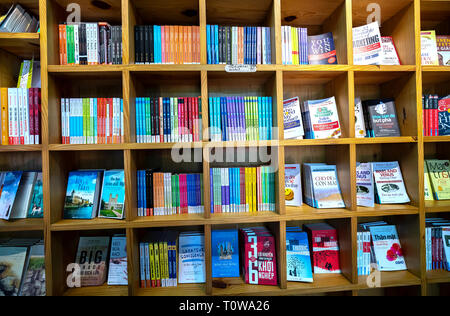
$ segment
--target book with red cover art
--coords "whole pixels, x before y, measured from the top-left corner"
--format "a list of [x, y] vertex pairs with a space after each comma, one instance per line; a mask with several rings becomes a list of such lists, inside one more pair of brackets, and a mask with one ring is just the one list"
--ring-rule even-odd
[[436, 36], [437, 45], [437, 49], [439, 61], [439, 65], [444, 66], [450, 66], [450, 36], [446, 35], [448, 36]]
[[337, 273], [341, 273], [339, 258], [339, 249], [337, 231], [335, 228], [325, 223], [311, 223], [313, 224], [304, 225], [304, 229], [308, 234], [310, 247], [312, 256], [311, 255], [312, 260], [313, 272], [316, 274]]
[[268, 230], [263, 227], [258, 227], [254, 228], [240, 229], [241, 251], [242, 255], [241, 256], [243, 272], [245, 282], [249, 284], [268, 285], [277, 285], [277, 273], [276, 262], [275, 239]]

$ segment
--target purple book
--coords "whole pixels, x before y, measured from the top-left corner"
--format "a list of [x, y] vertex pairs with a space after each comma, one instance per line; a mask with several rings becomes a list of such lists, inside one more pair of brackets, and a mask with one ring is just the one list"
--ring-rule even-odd
[[210, 197], [211, 207], [210, 212], [213, 213], [214, 213], [214, 201], [215, 203], [214, 194], [214, 181], [213, 172], [213, 168], [210, 168]]
[[234, 103], [234, 97], [230, 97], [229, 101], [230, 103], [231, 116], [230, 119], [230, 137], [233, 142], [235, 139], [235, 133], [236, 129], [235, 120], [236, 113]]
[[226, 169], [222, 168], [220, 169], [221, 189], [221, 196], [222, 212], [226, 212], [226, 206], [225, 208], [226, 202], [226, 197], [225, 199], [226, 193], [225, 183], [224, 170]]
[[235, 140], [239, 140], [240, 124], [239, 125], [238, 114], [239, 112], [237, 104], [237, 98], [235, 97], [232, 98], [233, 116], [233, 122], [232, 120], [233, 128], [233, 139]]
[[245, 140], [246, 138], [246, 130], [245, 111], [244, 97], [239, 97], [239, 113], [241, 125], [241, 134], [242, 140]]
[[228, 211], [229, 213], [230, 211], [230, 183], [229, 168], [226, 168], [225, 170], [225, 174], [227, 181], [226, 180], [225, 191], [225, 204]]
[[227, 141], [230, 141], [231, 139], [231, 106], [230, 97], [226, 97], [226, 122], [227, 126], [226, 131], [227, 129], [226, 135]]

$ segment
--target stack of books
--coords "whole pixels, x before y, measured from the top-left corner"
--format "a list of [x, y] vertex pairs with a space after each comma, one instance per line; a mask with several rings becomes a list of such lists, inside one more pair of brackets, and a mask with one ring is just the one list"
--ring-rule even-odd
[[158, 143], [185, 142], [202, 141], [202, 120], [201, 97], [150, 97], [148, 98], [136, 98], [136, 133], [137, 143]]
[[275, 211], [275, 174], [273, 168], [269, 166], [259, 166], [261, 167], [243, 168], [210, 168], [210, 179], [211, 213], [243, 213], [241, 212], [255, 213], [259, 211]]
[[207, 25], [207, 60], [208, 64], [272, 64], [272, 39], [270, 27], [247, 27], [229, 26]]
[[39, 32], [39, 22], [37, 18], [28, 12], [19, 4], [13, 4], [8, 11], [5, 16], [0, 16], [0, 32], [25, 33], [32, 33]]
[[443, 270], [450, 271], [450, 222], [448, 219], [438, 218], [427, 218], [426, 221], [425, 240], [426, 244], [426, 267], [427, 271], [434, 270]]
[[423, 124], [424, 136], [450, 136], [450, 95], [445, 97], [441, 97], [437, 95], [422, 95]]
[[272, 115], [272, 97], [209, 97], [209, 113], [211, 141], [244, 141], [271, 140], [273, 136], [272, 133], [273, 120]]
[[309, 64], [308, 57], [308, 39], [307, 28], [303, 28], [287, 26], [282, 26], [282, 58], [283, 64], [288, 65], [304, 65]]
[[122, 64], [122, 26], [111, 26], [105, 22], [97, 23], [85, 23], [59, 24], [59, 49], [60, 65], [88, 65], [111, 64]]
[[61, 98], [61, 120], [62, 144], [116, 144], [124, 142], [123, 100], [119, 98]]
[[200, 30], [199, 26], [179, 26], [167, 25], [163, 26], [157, 25], [139, 25], [135, 27], [135, 64], [200, 64]]
[[0, 218], [7, 220], [12, 219], [35, 218], [43, 218], [43, 193], [42, 172], [38, 171], [5, 171], [0, 173]]
[[157, 216], [181, 214], [200, 214], [204, 213], [203, 192], [203, 181], [202, 174], [177, 174], [156, 172], [153, 170], [137, 170], [137, 177], [138, 211], [138, 216]]

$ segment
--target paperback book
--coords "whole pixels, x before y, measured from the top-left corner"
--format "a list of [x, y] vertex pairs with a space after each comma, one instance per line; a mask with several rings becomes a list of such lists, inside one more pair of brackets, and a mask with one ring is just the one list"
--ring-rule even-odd
[[28, 208], [28, 212], [27, 217], [30, 218], [43, 218], [43, 212], [44, 214], [43, 205], [43, 191], [42, 172], [38, 172], [36, 178], [36, 180], [34, 184], [33, 190], [31, 194], [31, 199]]
[[212, 230], [211, 236], [212, 250], [212, 277], [215, 278], [236, 277], [240, 277], [239, 261], [239, 246], [238, 231], [235, 229], [231, 229], [227, 230]]
[[363, 101], [363, 111], [364, 111], [367, 129], [367, 133], [369, 137], [397, 137], [401, 136], [396, 109], [395, 102], [393, 99], [384, 99], [378, 100], [371, 100]]
[[363, 138], [367, 136], [364, 114], [363, 109], [362, 102], [360, 98], [356, 98], [355, 101], [355, 137], [358, 138]]
[[450, 36], [446, 35], [448, 36], [436, 36], [437, 44], [437, 48], [439, 63], [439, 65], [444, 66], [450, 66]]
[[377, 204], [390, 204], [409, 203], [410, 201], [403, 179], [401, 170], [398, 162], [397, 161], [393, 162], [372, 162], [372, 168], [374, 176], [376, 199]]
[[301, 169], [299, 164], [285, 164], [285, 204], [289, 206], [301, 206], [303, 203], [302, 195], [301, 174]]
[[44, 244], [37, 244], [30, 247], [29, 254], [29, 258], [27, 267], [26, 271], [24, 275], [24, 281], [20, 292], [20, 296], [46, 296], [45, 277], [45, 253]]
[[393, 38], [389, 36], [383, 36], [385, 37], [381, 37], [382, 51], [382, 60], [381, 65], [401, 65], [400, 59], [394, 42]]
[[422, 31], [421, 34], [421, 55], [422, 65], [439, 65], [439, 58], [437, 50], [436, 32], [433, 30], [429, 30], [431, 31]]
[[178, 269], [178, 283], [182, 284], [191, 283], [205, 283], [206, 278], [205, 265], [205, 251], [204, 234], [199, 232], [184, 232], [179, 235], [178, 248], [179, 248]]
[[0, 180], [4, 180], [1, 184], [0, 197], [0, 218], [2, 219], [9, 220], [13, 206], [15, 202], [16, 194], [19, 187], [20, 182], [23, 172], [21, 171], [12, 171], [8, 172], [2, 173], [2, 176]]
[[125, 189], [125, 185], [124, 170], [108, 170], [104, 172], [102, 189], [99, 212], [98, 217], [117, 219], [124, 219]]
[[313, 283], [313, 278], [310, 254], [310, 249], [308, 241], [308, 236], [306, 232], [302, 232], [300, 228], [292, 227], [286, 227], [286, 254], [287, 276], [287, 280], [290, 281], [306, 282]]
[[308, 36], [308, 56], [309, 64], [336, 64], [338, 63], [336, 50], [333, 37], [333, 34], [331, 32], [323, 34], [314, 36]]
[[379, 26], [378, 22], [374, 22], [369, 24], [358, 27], [353, 27], [353, 56], [355, 65], [378, 65], [382, 64], [383, 60], [383, 51]]
[[28, 256], [28, 251], [27, 247], [14, 247], [0, 246], [0, 296], [19, 296], [20, 291], [23, 281], [23, 274], [27, 264]]
[[108, 278], [107, 285], [128, 285], [127, 248], [127, 242], [125, 236], [113, 236], [111, 239], [111, 248], [109, 260]]
[[356, 176], [357, 198], [357, 205], [360, 206], [370, 207], [374, 207], [375, 202], [374, 189], [374, 178], [372, 168], [372, 163], [361, 163], [357, 162], [356, 167]]
[[80, 283], [81, 287], [92, 286], [99, 286], [105, 283], [107, 276], [107, 265], [110, 242], [110, 237], [80, 237], [76, 254], [75, 263], [79, 265], [80, 269]]
[[450, 160], [443, 160], [431, 159], [429, 160], [425, 160], [428, 170], [430, 178], [431, 185], [434, 195], [435, 200], [450, 200]]
[[297, 97], [290, 99], [283, 101], [284, 119], [284, 139], [303, 139], [304, 135], [304, 131], [300, 106], [299, 98]]
[[335, 97], [318, 100], [309, 100], [304, 102], [302, 109], [303, 122], [305, 122], [305, 134], [307, 139], [318, 139], [339, 138], [341, 135], [341, 128], [337, 108]]
[[369, 229], [370, 230], [373, 243], [373, 247], [378, 270], [379, 271], [397, 271], [406, 270], [406, 265], [401, 246], [395, 225], [382, 225], [380, 226], [370, 226]]

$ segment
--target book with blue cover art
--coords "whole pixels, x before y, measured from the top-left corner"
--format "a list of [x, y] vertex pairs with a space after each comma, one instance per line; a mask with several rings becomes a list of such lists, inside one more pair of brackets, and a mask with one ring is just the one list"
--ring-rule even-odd
[[38, 172], [34, 186], [29, 206], [28, 211], [27, 218], [43, 218], [43, 191], [42, 172]]
[[336, 165], [325, 165], [311, 164], [310, 167], [310, 173], [309, 175], [311, 183], [313, 196], [313, 207], [321, 209], [334, 208], [345, 208], [345, 205], [343, 201], [338, 179]]
[[123, 219], [124, 215], [125, 191], [125, 187], [124, 170], [109, 170], [104, 172], [103, 184], [98, 217], [118, 219]]
[[234, 229], [228, 230], [213, 230], [211, 235], [212, 241], [212, 278], [236, 277], [240, 277], [239, 268], [239, 258], [238, 231]]
[[286, 253], [287, 275], [287, 281], [313, 282], [313, 277], [311, 264], [310, 251], [307, 233], [302, 231], [299, 229], [286, 228]]
[[3, 183], [0, 183], [1, 187], [0, 188], [0, 218], [2, 219], [9, 220], [16, 196], [19, 185], [23, 172], [21, 171], [12, 171], [10, 172], [6, 172], [4, 178]]
[[73, 171], [69, 173], [68, 182], [66, 193], [64, 208], [64, 219], [91, 219], [95, 217], [98, 209], [98, 199], [101, 183], [100, 178], [100, 171], [96, 170], [90, 171]]

